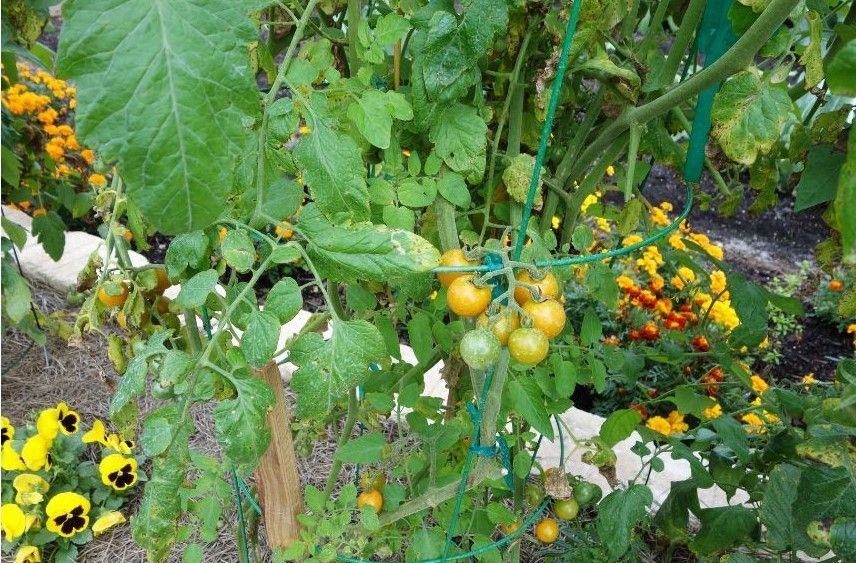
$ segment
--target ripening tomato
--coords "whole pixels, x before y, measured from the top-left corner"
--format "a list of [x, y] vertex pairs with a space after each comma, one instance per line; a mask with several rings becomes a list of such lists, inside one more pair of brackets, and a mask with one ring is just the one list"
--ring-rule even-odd
[[524, 310], [530, 317], [535, 328], [539, 329], [548, 339], [552, 339], [561, 333], [564, 328], [566, 321], [566, 314], [564, 308], [559, 302], [554, 299], [545, 299], [541, 301], [528, 301], [522, 305]]
[[129, 290], [124, 281], [119, 284], [111, 283], [107, 285], [100, 287], [97, 294], [98, 299], [105, 305], [112, 307], [121, 307], [125, 302], [129, 294]]
[[543, 518], [535, 527], [535, 535], [540, 542], [545, 543], [553, 543], [558, 539], [559, 533], [559, 529], [557, 521], [551, 518]]
[[[531, 276], [529, 270], [523, 270], [515, 276], [518, 282], [538, 287], [540, 291], [540, 298], [546, 298], [557, 299], [559, 295], [559, 285], [555, 276], [548, 271], [542, 279], [536, 279]], [[528, 287], [516, 287], [514, 293], [515, 300], [521, 305], [533, 299], [531, 292]]]
[[553, 511], [557, 518], [561, 520], [568, 521], [575, 519], [579, 512], [579, 506], [578, 501], [574, 498], [565, 499], [556, 501], [553, 508]]
[[484, 370], [494, 364], [499, 357], [501, 345], [499, 340], [495, 334], [490, 330], [486, 328], [477, 328], [466, 333], [460, 343], [460, 353], [463, 360], [471, 369], [480, 370]]
[[496, 316], [490, 319], [484, 314], [479, 317], [477, 326], [489, 328], [496, 336], [502, 346], [507, 345], [510, 334], [520, 326], [519, 319], [517, 314], [506, 309], [502, 309]]
[[472, 274], [468, 274], [454, 280], [449, 286], [447, 294], [447, 302], [450, 310], [458, 315], [466, 317], [472, 317], [477, 316], [485, 311], [491, 300], [492, 296], [492, 289], [488, 286], [479, 287], [473, 283], [474, 277]]
[[512, 358], [521, 363], [532, 365], [538, 364], [547, 356], [549, 349], [549, 342], [547, 338], [541, 331], [536, 328], [520, 328], [511, 333], [508, 343], [509, 352]]
[[362, 493], [358, 496], [357, 501], [358, 508], [361, 509], [365, 506], [371, 506], [377, 513], [381, 512], [383, 505], [383, 495], [378, 489], [374, 489], [371, 491]]
[[649, 414], [647, 409], [645, 405], [639, 404], [634, 402], [630, 402], [629, 408], [635, 410], [639, 413], [642, 421], [648, 420]]
[[646, 391], [647, 396], [650, 398], [657, 398], [659, 395], [659, 391], [655, 388], [651, 388]]
[[519, 520], [515, 520], [514, 522], [507, 524], [501, 525], [501, 530], [504, 535], [510, 535], [516, 531], [520, 528], [521, 524]]
[[[439, 266], [467, 266], [476, 265], [477, 263], [467, 259], [462, 249], [452, 249], [443, 253], [439, 261]], [[442, 272], [437, 274], [438, 279], [443, 287], [449, 287], [454, 280], [465, 275], [471, 274], [471, 272]]]

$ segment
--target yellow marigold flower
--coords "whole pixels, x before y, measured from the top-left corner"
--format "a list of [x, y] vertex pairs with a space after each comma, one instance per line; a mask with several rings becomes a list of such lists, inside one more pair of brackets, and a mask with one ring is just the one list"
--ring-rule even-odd
[[35, 474], [24, 473], [14, 477], [13, 486], [16, 492], [15, 502], [20, 505], [33, 505], [41, 503], [44, 499], [44, 495], [49, 489], [49, 483], [40, 476]]
[[110, 434], [107, 438], [107, 443], [108, 447], [124, 455], [130, 455], [135, 446], [133, 441], [125, 439], [117, 434]]
[[59, 135], [60, 128], [58, 126], [52, 125], [46, 125], [42, 128], [47, 134], [52, 136]]
[[300, 126], [298, 132], [302, 135], [308, 135], [312, 130], [309, 126], [303, 125], [305, 126]]
[[687, 246], [683, 243], [681, 234], [676, 233], [671, 235], [668, 239], [668, 243], [674, 248], [680, 250], [686, 250]]
[[2, 434], [0, 434], [2, 437], [2, 443], [0, 443], [0, 446], [5, 446], [8, 441], [14, 439], [15, 432], [15, 428], [7, 417], [3, 416], [0, 420], [2, 420]]
[[622, 274], [617, 277], [616, 281], [619, 287], [623, 290], [629, 289], [635, 285], [635, 281], [626, 275]]
[[665, 436], [672, 434], [672, 429], [670, 423], [664, 418], [660, 416], [656, 416], [649, 418], [646, 422], [646, 427]]
[[764, 424], [761, 418], [757, 414], [753, 413], [748, 413], [741, 416], [742, 422], [747, 425], [745, 429], [746, 433], [764, 433]]
[[608, 165], [606, 169], [606, 174], [610, 177], [615, 175], [615, 170], [613, 165]]
[[654, 290], [659, 291], [663, 289], [665, 285], [665, 281], [663, 277], [658, 274], [655, 274], [650, 277], [649, 284]]
[[611, 226], [609, 220], [599, 217], [596, 220], [596, 225], [598, 229], [602, 231], [607, 233], [611, 232]]
[[639, 243], [644, 239], [640, 235], [636, 234], [632, 234], [625, 237], [622, 241], [622, 247], [627, 247]]
[[47, 214], [47, 210], [42, 207], [36, 208], [33, 212], [32, 216], [35, 217], [43, 216]]
[[52, 443], [40, 435], [36, 434], [27, 439], [21, 451], [21, 458], [26, 466], [30, 471], [48, 470], [52, 463], [49, 451]]
[[810, 386], [816, 383], [816, 379], [814, 375], [814, 373], [809, 373], [805, 375], [804, 375], [802, 379], [802, 384], [806, 386]]
[[66, 139], [66, 147], [70, 150], [79, 150], [80, 146], [75, 136], [70, 134]]
[[108, 445], [106, 428], [101, 420], [97, 419], [93, 423], [92, 428], [82, 436], [82, 442], [87, 444], [90, 443], [98, 443], [106, 447]]
[[671, 299], [667, 298], [657, 299], [657, 310], [663, 315], [668, 315], [673, 309], [673, 303]]
[[554, 214], [551, 219], [551, 225], [554, 230], [559, 228], [561, 224], [561, 218], [555, 215]]
[[689, 428], [688, 424], [684, 423], [684, 415], [676, 410], [672, 410], [668, 416], [667, 420], [669, 423], [673, 433], [679, 433], [686, 432]]
[[672, 203], [667, 201], [664, 201], [659, 204], [659, 208], [667, 212], [669, 212], [673, 211], [673, 207]]
[[38, 547], [31, 545], [23, 545], [17, 550], [14, 563], [41, 563], [42, 561], [41, 555]]
[[89, 149], [83, 149], [80, 153], [81, 156], [87, 164], [91, 165], [95, 160], [95, 155], [93, 150]]
[[69, 109], [75, 109], [77, 104], [76, 99], [70, 99], [68, 105]]
[[37, 115], [37, 120], [46, 125], [53, 124], [56, 120], [58, 116], [57, 111], [52, 108], [48, 108]]
[[61, 124], [61, 125], [54, 127], [56, 132], [50, 134], [55, 135], [61, 135], [66, 137], [71, 136], [75, 133], [69, 125], [65, 124]]
[[2, 447], [2, 459], [0, 459], [0, 465], [3, 471], [23, 471], [27, 469], [26, 466], [21, 457], [14, 449], [11, 442], [7, 442]]
[[97, 187], [102, 187], [106, 185], [107, 181], [106, 177], [103, 175], [98, 173], [94, 173], [89, 176], [88, 180], [90, 184], [94, 185]]
[[52, 143], [45, 144], [45, 150], [48, 154], [53, 160], [57, 161], [61, 160], [64, 156], [64, 149], [56, 144]]
[[87, 498], [75, 492], [62, 492], [51, 498], [45, 509], [47, 517], [46, 529], [63, 537], [68, 538], [73, 536], [87, 528], [89, 521], [88, 515], [91, 505]]
[[93, 523], [92, 530], [96, 537], [108, 529], [116, 525], [126, 522], [126, 518], [119, 511], [112, 511], [106, 513], [101, 516]]
[[7, 503], [0, 506], [0, 522], [6, 541], [12, 541], [23, 535], [26, 530], [26, 520], [24, 512], [17, 504], [11, 503]]
[[658, 207], [653, 207], [650, 212], [650, 217], [653, 223], [660, 226], [668, 226], [671, 222], [667, 214], [663, 210]]
[[590, 206], [598, 203], [600, 196], [600, 192], [596, 192], [587, 196], [584, 199], [580, 207], [581, 212], [585, 213]]
[[719, 300], [713, 304], [710, 315], [711, 319], [726, 328], [730, 331], [740, 324], [740, 321], [735, 310], [731, 306], [729, 301]]
[[678, 268], [676, 276], [672, 277], [671, 282], [672, 286], [680, 290], [684, 289], [686, 283], [693, 283], [696, 279], [695, 273], [692, 269], [682, 266]]
[[122, 491], [127, 489], [135, 484], [137, 480], [137, 461], [132, 457], [127, 458], [119, 454], [112, 454], [107, 456], [100, 462], [99, 467], [102, 483], [118, 491]]
[[751, 375], [750, 380], [752, 389], [757, 395], [761, 395], [767, 390], [769, 386], [760, 376], [756, 375]]
[[727, 287], [727, 283], [726, 274], [720, 270], [716, 270], [710, 274], [709, 278], [710, 282], [710, 288], [713, 293], [720, 293], [724, 291]]
[[703, 415], [706, 419], [711, 420], [715, 419], [721, 416], [723, 412], [720, 403], [715, 403], [714, 405], [703, 410]]

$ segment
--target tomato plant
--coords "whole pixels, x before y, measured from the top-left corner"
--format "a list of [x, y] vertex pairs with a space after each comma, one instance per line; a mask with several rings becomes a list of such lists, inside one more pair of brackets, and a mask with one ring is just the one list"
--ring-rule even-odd
[[[854, 52], [852, 3], [578, 0], [570, 5], [529, 1], [268, 2], [109, 0], [65, 1], [56, 70], [77, 88], [76, 132], [113, 172], [109, 187], [94, 193], [115, 268], [94, 257], [77, 288], [86, 296], [75, 330], [101, 332], [115, 319], [126, 334], [109, 336], [109, 355], [123, 375], [111, 403], [111, 418], [129, 436], [142, 418], [141, 446], [153, 465], [132, 533], [153, 559], [164, 560], [187, 533], [179, 525], [203, 462], [191, 446], [198, 405], [209, 405], [221, 454], [217, 469], [232, 472], [236, 486], [260, 463], [276, 431], [267, 422], [278, 396], [258, 371], [286, 360], [297, 367], [290, 382], [300, 445], [328, 426], [342, 431], [324, 488], [305, 488], [306, 513], [283, 559], [331, 561], [337, 557], [445, 560], [450, 554], [493, 550], [497, 526], [506, 526], [510, 557], [518, 557], [522, 535], [537, 519], [536, 538], [559, 545], [560, 529], [526, 487], [540, 439], [559, 440], [577, 386], [595, 394], [607, 420], [582, 459], [614, 476], [616, 444], [638, 432], [641, 475], [603, 497], [592, 485], [575, 483], [576, 501], [592, 514], [605, 558], [620, 559], [654, 499], [641, 474], [662, 467], [665, 454], [690, 462], [693, 478], [674, 487], [654, 518], [663, 533], [703, 557], [755, 544], [765, 523], [764, 552], [841, 550], [856, 503], [798, 505], [811, 498], [851, 499], [851, 413], [830, 406], [853, 399], [853, 364], [840, 363], [840, 388], [824, 388], [806, 396], [762, 378], [752, 364], [767, 335], [769, 309], [799, 314], [801, 305], [751, 282], [725, 262], [723, 249], [685, 221], [694, 200], [730, 213], [742, 200], [740, 178], [748, 171], [756, 211], [791, 192], [799, 209], [825, 204], [832, 234], [819, 250], [826, 267], [853, 268], [856, 239], [853, 173], [856, 141], [849, 137]], [[682, 170], [689, 183], [684, 211], [648, 201], [643, 190], [654, 162]], [[172, 237], [163, 264], [133, 267], [124, 231], [138, 241], [155, 231]], [[354, 485], [337, 488], [343, 464], [357, 464], [388, 476], [358, 496]], [[715, 485], [733, 495], [739, 488], [761, 503], [700, 508], [697, 491]], [[281, 343], [279, 330], [300, 312], [309, 285], [324, 299], [304, 329]], [[446, 403], [426, 395], [424, 374], [441, 361], [449, 393]], [[400, 335], [405, 333], [418, 363], [401, 362]], [[816, 541], [803, 532], [814, 521], [831, 530]], [[384, 420], [394, 420], [407, 436], [384, 433]], [[565, 469], [545, 492], [559, 498]], [[855, 290], [843, 284], [829, 291], [844, 298]], [[704, 168], [716, 192], [698, 186]], [[688, 527], [690, 511], [702, 523], [698, 533]], [[170, 284], [181, 286], [171, 300], [161, 294]], [[140, 417], [149, 393], [159, 402]], [[791, 495], [778, 503], [766, 490]]]

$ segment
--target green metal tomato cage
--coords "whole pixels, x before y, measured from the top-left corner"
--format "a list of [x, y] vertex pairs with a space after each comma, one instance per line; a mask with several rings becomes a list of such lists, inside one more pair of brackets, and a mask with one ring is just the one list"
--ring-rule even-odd
[[[500, 434], [493, 446], [479, 444], [482, 414], [494, 373], [491, 367], [487, 372], [478, 402], [466, 404], [473, 423], [471, 442], [464, 464], [442, 557], [414, 561], [413, 563], [442, 563], [471, 558], [513, 542], [540, 518], [550, 502], [549, 497], [544, 499], [516, 530], [489, 544], [461, 553], [450, 553], [474, 458], [499, 456], [506, 471], [506, 481], [511, 481], [511, 466], [505, 441]], [[600, 253], [533, 262], [535, 268], [561, 267], [595, 262], [630, 254], [659, 240], [676, 230], [689, 215], [693, 204], [692, 184], [698, 181], [704, 157], [704, 147], [710, 126], [710, 100], [717, 87], [711, 87], [711, 92], [706, 92], [695, 116], [684, 172], [687, 183], [686, 203], [682, 212], [672, 223], [640, 242]], [[576, 0], [573, 4], [563, 40], [562, 48], [531, 179], [512, 256], [514, 261], [519, 260], [525, 241], [525, 232], [531, 216], [540, 176], [567, 66], [571, 47], [579, 17], [582, 0]], [[709, 65], [722, 55], [733, 40], [727, 20], [722, 18], [732, 3], [728, 1], [708, 4], [693, 47], [693, 54], [697, 49], [700, 36], [708, 50], [705, 65]], [[231, 471], [239, 521], [239, 542], [245, 561], [250, 561], [242, 499], [246, 499], [254, 511], [261, 515], [261, 509], [246, 484], [233, 467]], [[470, 266], [446, 266], [434, 268], [432, 272], [489, 272], [500, 268], [500, 264], [490, 263]], [[554, 415], [560, 442], [560, 466], [564, 467], [565, 455], [562, 425], [558, 416]], [[349, 563], [383, 563], [378, 561], [338, 554], [337, 561]], [[204, 327], [210, 338], [211, 331], [207, 311], [203, 310]], [[540, 436], [532, 455], [532, 465], [544, 436]]]

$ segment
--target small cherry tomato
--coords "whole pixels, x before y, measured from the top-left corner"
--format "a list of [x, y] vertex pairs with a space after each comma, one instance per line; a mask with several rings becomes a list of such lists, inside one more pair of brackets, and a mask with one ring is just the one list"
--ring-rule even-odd
[[602, 496], [602, 491], [600, 487], [593, 483], [585, 481], [581, 481], [573, 487], [574, 498], [578, 501], [580, 506], [585, 507], [598, 502]]
[[365, 506], [371, 506], [377, 513], [381, 512], [383, 505], [383, 495], [379, 490], [375, 489], [371, 491], [362, 493], [358, 496], [357, 501], [358, 508], [361, 509]]
[[559, 538], [559, 529], [557, 521], [551, 518], [543, 518], [535, 527], [535, 535], [537, 539], [543, 543], [553, 543]]
[[494, 364], [499, 356], [501, 345], [499, 340], [495, 334], [490, 330], [486, 328], [477, 328], [466, 333], [460, 343], [460, 353], [463, 360], [471, 369], [480, 370], [484, 370]]
[[509, 535], [513, 533], [519, 529], [521, 524], [519, 520], [515, 520], [515, 521], [509, 524], [505, 524], [500, 527], [504, 535]]
[[[542, 279], [536, 279], [531, 276], [528, 270], [523, 270], [515, 276], [518, 282], [536, 286], [540, 289], [540, 298], [549, 298], [556, 299], [559, 295], [559, 285], [555, 276], [548, 271]], [[515, 300], [521, 305], [533, 299], [531, 292], [528, 287], [516, 287], [514, 293]]]
[[544, 491], [537, 485], [531, 483], [526, 485], [524, 490], [526, 499], [530, 507], [535, 507], [539, 505], [544, 498]]
[[552, 339], [561, 333], [564, 328], [566, 321], [566, 314], [564, 308], [559, 302], [554, 299], [545, 299], [541, 301], [528, 301], [522, 305], [524, 310], [530, 317], [535, 328], [539, 329], [548, 339]]
[[488, 327], [496, 336], [499, 340], [500, 344], [504, 346], [507, 345], [510, 334], [520, 326], [519, 318], [517, 314], [503, 309], [493, 319], [489, 319], [486, 315], [480, 315], [478, 322], [478, 326]]
[[[439, 266], [465, 266], [476, 265], [476, 263], [467, 259], [462, 249], [452, 249], [443, 253], [439, 261]], [[442, 272], [437, 274], [438, 279], [443, 287], [449, 287], [454, 280], [465, 275], [471, 274], [471, 272]]]
[[105, 305], [112, 307], [119, 307], [123, 305], [127, 299], [129, 292], [127, 285], [123, 281], [118, 285], [111, 283], [98, 289], [97, 298]]
[[508, 343], [509, 352], [514, 359], [521, 363], [532, 365], [538, 364], [547, 356], [549, 349], [549, 342], [547, 338], [541, 331], [536, 328], [520, 328], [511, 333]]
[[450, 310], [458, 315], [466, 317], [472, 317], [477, 316], [485, 311], [491, 300], [492, 292], [490, 286], [478, 287], [473, 282], [474, 277], [471, 273], [454, 280], [449, 286], [447, 296], [447, 302]]
[[572, 520], [577, 517], [579, 510], [579, 502], [574, 498], [560, 500], [555, 502], [553, 509], [554, 513], [558, 519], [566, 521]]

